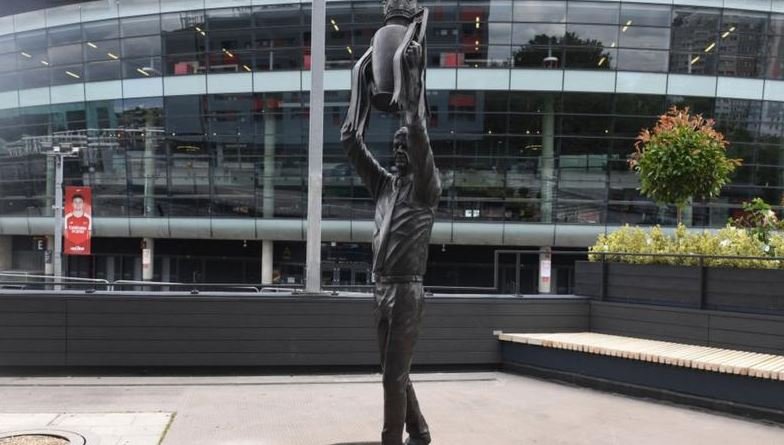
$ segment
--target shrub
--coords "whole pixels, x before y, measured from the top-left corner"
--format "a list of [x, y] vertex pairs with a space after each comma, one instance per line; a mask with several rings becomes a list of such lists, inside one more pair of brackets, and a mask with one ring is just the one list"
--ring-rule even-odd
[[[754, 236], [766, 245], [770, 245], [770, 237], [772, 231], [782, 229], [784, 226], [778, 218], [770, 205], [760, 198], [755, 198], [750, 202], [743, 202], [743, 208], [744, 212], [740, 217], [734, 218], [730, 218], [729, 222], [732, 226], [748, 230]], [[768, 253], [773, 256], [775, 249], [770, 249]], [[777, 252], [784, 252], [780, 250]]]
[[[784, 265], [781, 261], [764, 259], [772, 248], [784, 253], [784, 235], [777, 233], [771, 235], [769, 244], [765, 243], [748, 231], [730, 225], [716, 232], [689, 232], [684, 225], [680, 224], [671, 235], [666, 234], [658, 225], [648, 230], [637, 227], [625, 226], [609, 234], [599, 236], [596, 243], [589, 250], [589, 261], [601, 261], [602, 253], [610, 253], [606, 257], [607, 261], [637, 264], [655, 264], [695, 266], [700, 264], [699, 256], [717, 256], [730, 258], [711, 258], [703, 260], [706, 266], [719, 267], [752, 268], [779, 268]], [[637, 254], [635, 255], [618, 255], [614, 253]], [[754, 257], [748, 260], [737, 257]], [[654, 256], [648, 254], [664, 254]]]

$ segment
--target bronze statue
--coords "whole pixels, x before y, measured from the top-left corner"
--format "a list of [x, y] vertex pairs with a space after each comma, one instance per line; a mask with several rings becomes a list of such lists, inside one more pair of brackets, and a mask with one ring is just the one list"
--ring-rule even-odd
[[[428, 426], [421, 412], [409, 375], [414, 346], [419, 332], [423, 312], [424, 294], [422, 281], [426, 268], [430, 236], [441, 191], [440, 181], [426, 129], [427, 105], [425, 91], [425, 30], [427, 22], [427, 9], [418, 7], [415, 0], [387, 0], [384, 7], [385, 25], [376, 32], [369, 49], [355, 65], [353, 70], [351, 100], [347, 116], [342, 128], [342, 139], [347, 155], [376, 203], [374, 236], [372, 240], [377, 329], [383, 375], [384, 407], [383, 445], [401, 445], [404, 426], [408, 434], [407, 445], [428, 445], [431, 440]], [[383, 111], [400, 111], [404, 124], [393, 136], [394, 170], [389, 172], [378, 163], [364, 144], [363, 135], [368, 123], [371, 106]]]

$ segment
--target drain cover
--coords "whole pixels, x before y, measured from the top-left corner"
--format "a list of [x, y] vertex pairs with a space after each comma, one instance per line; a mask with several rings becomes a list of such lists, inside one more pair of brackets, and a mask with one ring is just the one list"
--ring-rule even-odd
[[68, 431], [41, 429], [37, 430], [11, 431], [0, 432], [0, 445], [86, 445], [86, 441], [85, 437], [79, 434]]
[[25, 435], [20, 435], [3, 438], [0, 438], [0, 445], [70, 445], [70, 441], [64, 438], [50, 435], [32, 434], [23, 434]]

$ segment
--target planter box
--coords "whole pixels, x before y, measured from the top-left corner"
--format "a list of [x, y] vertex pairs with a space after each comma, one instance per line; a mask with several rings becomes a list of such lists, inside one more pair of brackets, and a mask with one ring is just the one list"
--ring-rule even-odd
[[[577, 261], [575, 269], [575, 294], [611, 301], [672, 306], [700, 309], [724, 310], [740, 312], [778, 314], [784, 314], [784, 270], [721, 268], [657, 265], [644, 265], [613, 263], [606, 264]], [[602, 293], [603, 282], [605, 287]]]

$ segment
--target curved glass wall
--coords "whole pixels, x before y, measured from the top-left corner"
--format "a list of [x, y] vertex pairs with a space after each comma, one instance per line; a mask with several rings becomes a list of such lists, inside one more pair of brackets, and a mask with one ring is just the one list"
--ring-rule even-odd
[[[674, 103], [715, 118], [731, 142], [730, 155], [745, 159], [734, 180], [716, 201], [694, 203], [690, 218], [695, 226], [722, 226], [743, 201], [759, 196], [780, 205], [784, 183], [784, 102], [722, 98], [604, 93], [455, 90], [454, 82], [430, 88], [430, 135], [444, 186], [439, 221], [498, 221], [569, 224], [674, 223], [674, 213], [639, 196], [637, 180], [625, 164], [636, 134]], [[42, 154], [55, 140], [73, 140], [87, 148], [79, 158], [66, 161], [66, 184], [94, 186], [96, 216], [105, 217], [303, 218], [306, 206], [307, 92], [288, 92], [176, 95], [86, 101], [0, 110], [0, 216], [44, 216], [51, 213], [52, 168]], [[652, 72], [782, 79], [784, 14], [619, 2], [495, 0], [491, 1], [430, 2], [428, 64], [435, 68], [507, 68], [519, 71], [547, 66], [572, 70]], [[303, 70], [309, 69], [309, 5], [294, 4], [169, 12], [72, 23], [0, 36], [0, 91], [165, 76]], [[324, 217], [336, 219], [371, 219], [373, 206], [345, 159], [337, 137], [348, 102], [348, 91], [328, 91], [325, 103]], [[328, 4], [327, 68], [345, 71], [362, 54], [382, 19], [378, 1]], [[382, 162], [388, 162], [389, 138], [399, 121], [393, 115], [375, 114], [367, 140]], [[144, 7], [146, 0], [119, 3]], [[552, 150], [553, 159], [541, 155]]]
[[[431, 21], [428, 29], [429, 67], [518, 68], [540, 68], [549, 59], [548, 66], [568, 69], [611, 70], [732, 76], [750, 78], [784, 79], [784, 14], [712, 8], [634, 3], [537, 0], [468, 0], [429, 2]], [[309, 70], [309, 4], [289, 4], [185, 11], [117, 18], [49, 27], [0, 36], [0, 91], [95, 81], [213, 73]], [[378, 2], [331, 2], [328, 8], [327, 69], [347, 69], [363, 54], [375, 30], [381, 25], [382, 17]]]
[[[577, 223], [582, 224], [605, 223], [673, 224], [673, 210], [662, 209], [639, 195], [637, 178], [628, 170], [626, 158], [633, 150], [633, 140], [640, 128], [652, 126], [657, 116], [675, 103], [714, 118], [732, 143], [729, 154], [745, 161], [719, 199], [693, 205], [692, 222], [698, 226], [722, 226], [743, 201], [758, 196], [778, 205], [784, 195], [784, 103], [730, 99], [590, 93], [550, 93], [435, 90], [429, 93], [432, 110], [429, 126], [436, 159], [444, 187], [439, 220]], [[87, 148], [80, 157], [66, 163], [66, 184], [94, 186], [96, 216], [259, 217], [303, 218], [306, 206], [307, 93], [251, 93], [115, 100], [45, 106], [0, 111], [0, 133], [3, 155], [0, 165], [0, 216], [46, 216], [52, 199], [46, 192], [51, 175], [43, 155], [50, 134], [74, 138]], [[339, 142], [339, 129], [348, 101], [348, 92], [327, 92], [325, 116], [324, 217], [340, 219], [370, 219], [374, 207], [346, 161]], [[383, 164], [389, 162], [389, 139], [398, 122], [393, 115], [375, 114], [367, 140]], [[555, 174], [548, 175], [541, 154], [546, 143], [553, 146]]]

